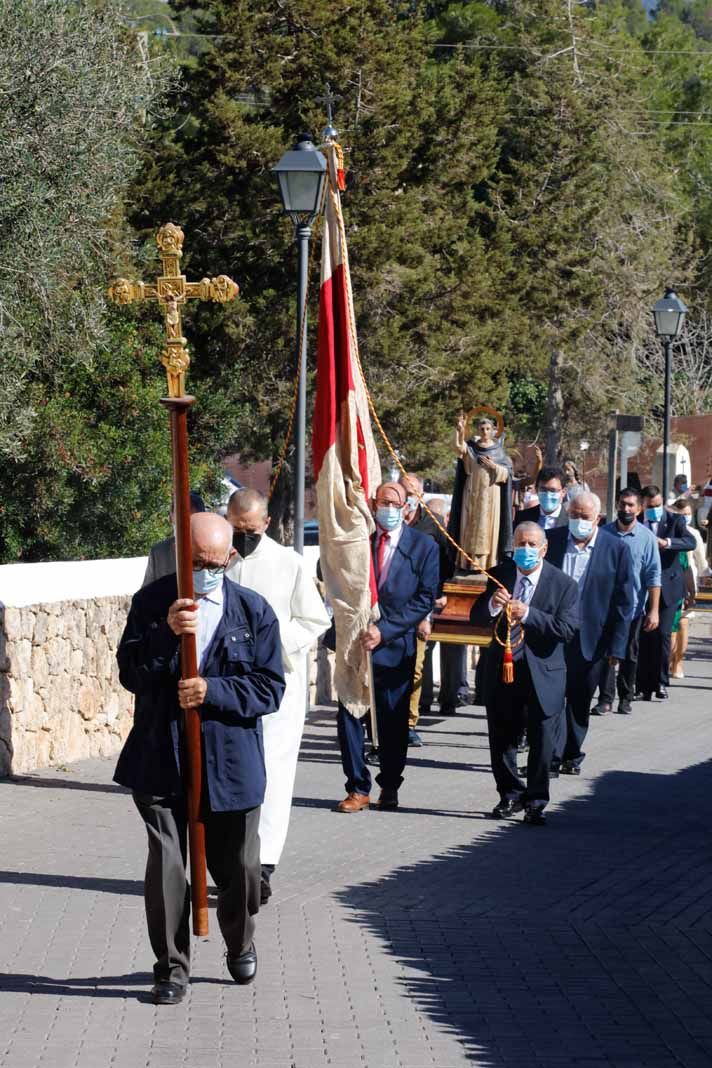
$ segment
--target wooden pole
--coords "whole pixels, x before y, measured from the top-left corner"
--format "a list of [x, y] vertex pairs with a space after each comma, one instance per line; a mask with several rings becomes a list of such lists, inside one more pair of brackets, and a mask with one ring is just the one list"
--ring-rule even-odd
[[[201, 723], [198, 706], [184, 710], [184, 743], [182, 755], [183, 775], [186, 792], [193, 932], [197, 936], [208, 935], [208, 912], [205, 837], [205, 829], [200, 810], [203, 782]], [[161, 402], [170, 412], [175, 521], [178, 598], [194, 598], [192, 568], [191, 523], [187, 417], [195, 398], [188, 394], [181, 397], [162, 398]], [[182, 635], [181, 640], [181, 678], [197, 678], [198, 670], [196, 639], [194, 635]]]

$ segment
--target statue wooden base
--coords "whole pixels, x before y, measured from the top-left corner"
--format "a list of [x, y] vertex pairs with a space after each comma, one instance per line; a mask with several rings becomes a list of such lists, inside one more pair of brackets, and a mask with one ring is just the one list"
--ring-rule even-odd
[[476, 645], [484, 647], [490, 645], [492, 638], [491, 628], [474, 627], [470, 623], [470, 612], [478, 598], [484, 593], [486, 581], [483, 575], [456, 575], [453, 580], [444, 584], [443, 593], [447, 598], [447, 605], [441, 612], [433, 615], [433, 626], [430, 640], [456, 644]]

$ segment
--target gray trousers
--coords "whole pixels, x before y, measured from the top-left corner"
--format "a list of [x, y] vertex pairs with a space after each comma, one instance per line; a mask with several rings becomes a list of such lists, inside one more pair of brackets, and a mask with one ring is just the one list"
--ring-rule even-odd
[[[155, 956], [154, 975], [156, 982], [168, 981], [183, 985], [188, 982], [190, 963], [190, 892], [186, 872], [187, 840], [187, 821], [183, 799], [153, 797], [134, 793], [134, 802], [145, 823], [148, 837], [148, 853], [144, 889], [146, 913], [150, 941]], [[260, 908], [260, 851], [258, 830], [260, 807], [249, 810], [219, 813], [208, 812], [205, 817], [207, 868], [218, 890], [217, 915], [218, 923], [229, 954], [235, 957], [248, 950], [253, 940], [255, 928], [254, 916]]]

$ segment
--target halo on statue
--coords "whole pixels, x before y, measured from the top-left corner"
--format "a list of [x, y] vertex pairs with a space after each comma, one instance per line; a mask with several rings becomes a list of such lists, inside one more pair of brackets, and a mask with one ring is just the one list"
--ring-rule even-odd
[[465, 428], [475, 416], [480, 416], [485, 415], [491, 419], [493, 423], [496, 423], [497, 431], [497, 438], [501, 438], [504, 432], [505, 426], [502, 414], [491, 406], [487, 405], [479, 405], [468, 411], [465, 417]]

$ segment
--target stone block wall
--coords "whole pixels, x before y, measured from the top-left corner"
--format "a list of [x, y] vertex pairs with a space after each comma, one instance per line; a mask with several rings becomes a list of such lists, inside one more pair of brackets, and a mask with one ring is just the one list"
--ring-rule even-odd
[[22, 607], [0, 607], [0, 777], [90, 757], [108, 756], [118, 751], [132, 724], [133, 697], [120, 686], [115, 656], [130, 604], [130, 596], [109, 596], [92, 599], [43, 603]]

